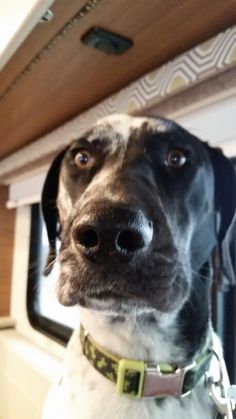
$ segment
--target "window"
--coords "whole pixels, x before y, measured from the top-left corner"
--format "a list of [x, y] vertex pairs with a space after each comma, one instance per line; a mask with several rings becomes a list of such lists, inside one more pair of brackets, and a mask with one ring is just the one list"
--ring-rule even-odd
[[[58, 302], [55, 293], [55, 285], [58, 274], [58, 265], [56, 262], [50, 275], [46, 277], [43, 275], [43, 271], [48, 250], [48, 242], [46, 232], [41, 215], [39, 205], [33, 204], [31, 214], [31, 241], [30, 250], [29, 273], [27, 301], [27, 307], [29, 319], [33, 327], [42, 332], [49, 335], [55, 339], [63, 343], [67, 342], [74, 328], [79, 324], [79, 314], [78, 307], [64, 307]], [[58, 248], [60, 244], [58, 239]]]
[[236, 316], [236, 290], [235, 286], [230, 286], [226, 292], [216, 292], [216, 301], [215, 324], [215, 328], [223, 343], [224, 355], [230, 379], [231, 383], [236, 383], [236, 326], [235, 322]]
[[[236, 316], [236, 286], [229, 286], [225, 292], [213, 291], [213, 322], [215, 329], [220, 337], [223, 343], [224, 355], [231, 383], [236, 383], [236, 326], [235, 322]], [[231, 159], [231, 160], [236, 170], [236, 157]], [[236, 258], [236, 248], [234, 248], [234, 255]], [[236, 261], [234, 258], [234, 264]], [[235, 243], [236, 245], [236, 238]]]

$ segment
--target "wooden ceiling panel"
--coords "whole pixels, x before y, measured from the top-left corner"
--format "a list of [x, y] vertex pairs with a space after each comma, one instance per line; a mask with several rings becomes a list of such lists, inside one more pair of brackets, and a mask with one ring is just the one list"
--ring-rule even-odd
[[[5, 156], [31, 142], [120, 89], [147, 72], [161, 65], [181, 53], [206, 40], [233, 24], [236, 8], [234, 0], [190, 0], [183, 2], [176, 0], [115, 0], [101, 0], [96, 7], [55, 44], [9, 92], [0, 103], [0, 157]], [[85, 1], [57, 0], [54, 5], [55, 21], [47, 24], [38, 25], [9, 63], [0, 74], [0, 91], [4, 91], [35, 55], [52, 37], [85, 3]], [[133, 40], [134, 47], [121, 56], [111, 56], [85, 46], [79, 41], [81, 37], [91, 26], [98, 26], [121, 34]]]
[[57, 0], [50, 9], [53, 13], [54, 17], [51, 22], [43, 23], [39, 23], [29, 36], [27, 38], [23, 44], [16, 52], [11, 60], [7, 64], [0, 73], [0, 96], [14, 80], [17, 76], [28, 64], [32, 59], [63, 26], [65, 22], [71, 19], [76, 13], [80, 7], [84, 4], [84, 0]]

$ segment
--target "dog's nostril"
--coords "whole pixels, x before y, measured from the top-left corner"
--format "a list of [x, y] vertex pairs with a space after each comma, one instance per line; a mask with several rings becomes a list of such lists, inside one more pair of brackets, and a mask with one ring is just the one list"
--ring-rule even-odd
[[94, 229], [90, 228], [86, 229], [77, 230], [75, 238], [75, 241], [79, 244], [89, 249], [89, 248], [93, 248], [97, 246], [99, 242], [99, 237], [97, 233]]
[[120, 232], [116, 240], [116, 243], [119, 250], [123, 250], [127, 252], [134, 252], [144, 247], [145, 243], [143, 238], [141, 234], [138, 232], [130, 230], [127, 230]]

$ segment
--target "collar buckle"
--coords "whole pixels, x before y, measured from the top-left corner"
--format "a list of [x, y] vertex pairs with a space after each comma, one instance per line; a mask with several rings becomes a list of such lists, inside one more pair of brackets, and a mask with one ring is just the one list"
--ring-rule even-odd
[[192, 391], [190, 390], [183, 392], [184, 381], [187, 372], [194, 369], [197, 366], [195, 361], [190, 364], [182, 368], [178, 368], [172, 372], [161, 371], [161, 365], [147, 367], [145, 377], [143, 392], [143, 397], [151, 397], [162, 398], [168, 396], [172, 396], [176, 398], [185, 397]]
[[178, 398], [186, 396], [191, 392], [191, 390], [183, 392], [184, 380], [187, 372], [195, 368], [197, 363], [195, 361], [188, 365], [182, 368], [178, 368], [172, 372], [166, 370], [162, 368], [163, 364], [146, 364], [142, 361], [137, 361], [126, 359], [121, 359], [119, 362], [117, 376], [117, 393], [129, 395], [135, 398], [148, 397], [162, 398], [168, 396], [172, 396]]

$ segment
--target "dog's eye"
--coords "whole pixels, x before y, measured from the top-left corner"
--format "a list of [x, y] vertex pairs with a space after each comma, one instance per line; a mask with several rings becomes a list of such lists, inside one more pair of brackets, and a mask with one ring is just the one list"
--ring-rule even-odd
[[171, 150], [167, 155], [165, 162], [166, 165], [172, 168], [180, 168], [186, 164], [187, 158], [185, 154], [182, 150], [176, 149], [175, 150]]
[[90, 153], [86, 150], [81, 150], [75, 155], [74, 160], [74, 161], [77, 167], [81, 169], [86, 169], [90, 168], [93, 164], [93, 160], [94, 160]]

